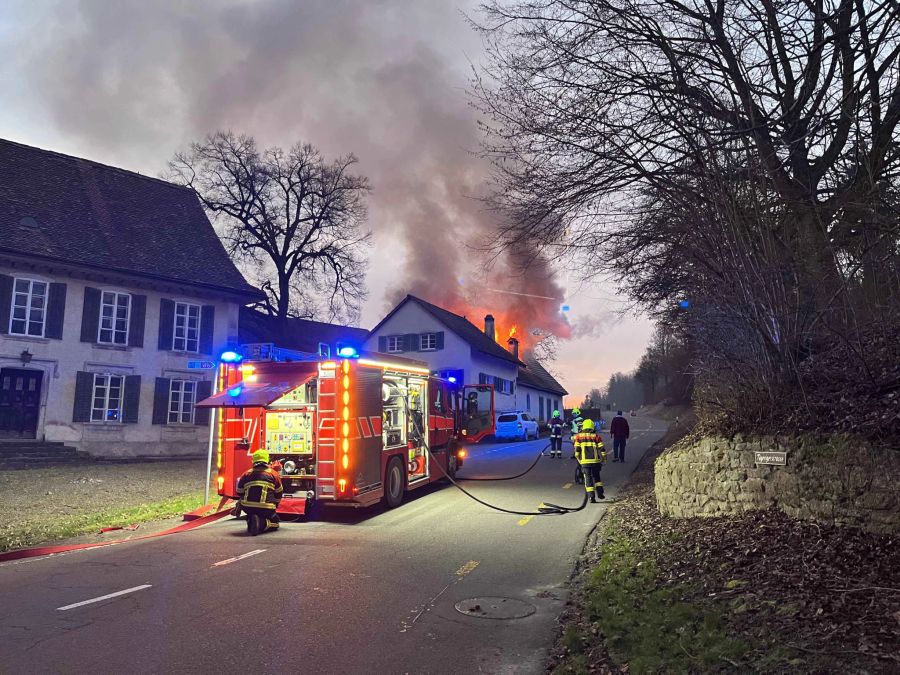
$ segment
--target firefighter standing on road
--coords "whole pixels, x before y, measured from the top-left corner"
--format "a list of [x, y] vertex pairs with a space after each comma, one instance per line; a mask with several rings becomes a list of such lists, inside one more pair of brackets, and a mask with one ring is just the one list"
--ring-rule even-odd
[[[578, 434], [583, 421], [580, 409], [576, 407], [572, 409], [572, 418], [570, 424], [570, 439], [574, 439], [575, 435]], [[571, 458], [575, 458], [574, 450]]]
[[253, 466], [239, 478], [237, 485], [237, 492], [240, 508], [247, 513], [247, 522], [248, 532], [254, 536], [263, 532], [279, 528], [276, 510], [283, 493], [283, 487], [279, 474], [269, 466], [269, 454], [267, 450], [259, 449], [252, 454]]
[[581, 432], [573, 437], [575, 452], [583, 478], [586, 491], [592, 503], [596, 503], [599, 492], [599, 499], [604, 499], [604, 491], [603, 484], [600, 478], [601, 463], [607, 458], [602, 441], [594, 430], [594, 423], [590, 418], [583, 422]]
[[581, 425], [583, 421], [580, 409], [576, 407], [572, 411], [572, 418], [570, 428], [572, 438], [580, 431]]
[[562, 457], [562, 449], [563, 423], [559, 410], [554, 410], [550, 423], [551, 457]]

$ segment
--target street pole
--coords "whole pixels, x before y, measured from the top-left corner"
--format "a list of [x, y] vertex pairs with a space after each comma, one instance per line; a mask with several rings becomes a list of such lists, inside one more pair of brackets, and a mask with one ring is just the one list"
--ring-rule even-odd
[[[212, 412], [210, 422], [207, 464], [204, 485], [204, 505], [209, 504], [210, 482], [210, 477], [212, 464], [214, 437], [214, 432], [217, 422], [218, 412], [218, 408], [211, 408]], [[219, 368], [222, 366], [217, 366], [214, 371], [214, 377], [212, 391], [214, 396], [218, 392], [219, 374]]]
[[218, 413], [217, 409], [213, 407], [212, 411], [210, 428], [209, 433], [208, 452], [206, 472], [205, 476], [204, 495], [204, 505], [209, 504], [210, 482], [210, 477], [212, 465], [214, 434]]

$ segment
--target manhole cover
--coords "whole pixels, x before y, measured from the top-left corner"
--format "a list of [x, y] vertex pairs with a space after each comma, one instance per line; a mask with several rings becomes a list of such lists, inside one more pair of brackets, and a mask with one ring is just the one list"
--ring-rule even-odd
[[458, 602], [455, 606], [456, 610], [464, 615], [482, 618], [499, 620], [524, 618], [535, 613], [536, 607], [524, 601], [507, 597], [487, 596], [472, 598]]

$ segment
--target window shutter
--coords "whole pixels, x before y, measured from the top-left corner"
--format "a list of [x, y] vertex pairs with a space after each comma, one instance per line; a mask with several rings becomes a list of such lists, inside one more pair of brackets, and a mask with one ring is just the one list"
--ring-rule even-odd
[[76, 381], [73, 412], [73, 422], [89, 422], [91, 413], [93, 390], [94, 374], [89, 372], [80, 371], [76, 373]]
[[[197, 383], [196, 394], [196, 402], [199, 402], [209, 397], [212, 392], [212, 381], [202, 381]], [[195, 408], [195, 425], [202, 426], [207, 426], [210, 421], [210, 408]]]
[[47, 309], [47, 317], [45, 329], [45, 337], [52, 339], [62, 339], [63, 332], [67, 286], [65, 283], [51, 283], [49, 286], [49, 293]]
[[14, 282], [13, 277], [6, 275], [0, 275], [0, 334], [8, 334], [12, 301], [13, 287]]
[[404, 342], [405, 344], [405, 351], [420, 351], [420, 338], [419, 334], [406, 334]]
[[134, 347], [143, 347], [144, 342], [145, 322], [147, 295], [131, 294], [131, 311], [129, 325], [129, 330], [128, 345]]
[[203, 305], [201, 309], [200, 330], [200, 339], [199, 343], [200, 353], [205, 354], [213, 354], [213, 348], [214, 321], [215, 311], [215, 307], [210, 305]]
[[165, 425], [168, 421], [168, 413], [170, 389], [170, 379], [167, 378], [155, 377], [154, 398], [152, 417], [152, 424], [157, 425]]
[[175, 307], [174, 301], [163, 298], [160, 302], [159, 335], [158, 340], [158, 350], [163, 351], [171, 351], [173, 347], [174, 317]]
[[387, 336], [378, 336], [378, 351], [381, 353], [387, 353]]
[[98, 339], [98, 333], [100, 313], [101, 295], [101, 290], [90, 287], [85, 287], [80, 342], [96, 343]]
[[445, 334], [443, 330], [436, 333], [436, 350], [440, 350], [444, 349], [444, 338]]
[[140, 390], [141, 376], [137, 375], [129, 375], [124, 378], [123, 415], [123, 422], [134, 424], [138, 423], [139, 417]]

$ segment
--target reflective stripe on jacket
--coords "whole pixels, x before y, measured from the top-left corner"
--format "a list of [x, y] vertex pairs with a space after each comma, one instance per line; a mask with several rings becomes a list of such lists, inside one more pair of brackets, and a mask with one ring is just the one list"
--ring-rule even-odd
[[574, 444], [576, 458], [581, 465], [593, 464], [597, 464], [605, 461], [605, 455], [603, 443], [597, 434], [590, 432], [583, 432], [575, 435], [572, 440]]
[[562, 419], [556, 418], [550, 423], [550, 438], [561, 438], [563, 434], [563, 424]]
[[277, 472], [268, 467], [263, 468], [254, 466], [240, 477], [237, 484], [237, 493], [241, 506], [272, 509], [276, 508], [282, 496], [283, 488], [280, 477]]

